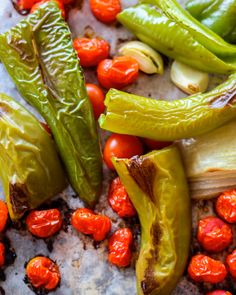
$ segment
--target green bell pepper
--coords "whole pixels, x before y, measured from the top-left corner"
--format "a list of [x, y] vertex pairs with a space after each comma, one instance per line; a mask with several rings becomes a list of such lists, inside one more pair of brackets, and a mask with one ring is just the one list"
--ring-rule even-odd
[[202, 94], [198, 94], [181, 99], [172, 101], [156, 100], [135, 95], [112, 89], [106, 94], [105, 104], [107, 108], [106, 114], [100, 116], [99, 121], [101, 128], [114, 132], [139, 136], [149, 138], [154, 140], [169, 141], [173, 141], [179, 139], [195, 137], [215, 129], [236, 117], [236, 72], [225, 82], [220, 85], [210, 92]]
[[193, 16], [198, 20], [204, 25], [222, 37], [222, 38], [231, 43], [236, 43], [236, 0], [200, 0], [202, 1], [196, 0], [191, 0], [186, 3], [186, 8], [191, 14]]
[[232, 65], [223, 61], [194, 39], [191, 33], [187, 29], [183, 27], [176, 21], [169, 18], [160, 12], [155, 9], [157, 8], [146, 5], [140, 5], [135, 7], [131, 7], [121, 12], [118, 16], [118, 20], [139, 39], [165, 55], [175, 59], [197, 69], [208, 72], [225, 74], [236, 71], [236, 65]]
[[45, 130], [38, 120], [32, 115], [20, 104], [4, 94], [0, 94], [0, 163], [1, 167], [0, 172], [0, 176], [2, 181], [10, 216], [12, 220], [19, 219], [27, 210], [35, 208], [64, 189], [66, 185], [66, 181], [54, 143], [50, 135]]
[[57, 4], [52, 1], [44, 4], [34, 13], [30, 15], [9, 31], [0, 36], [0, 58], [16, 85], [23, 98], [38, 110], [47, 122], [51, 129], [67, 172], [71, 184], [80, 197], [90, 205], [94, 204], [100, 192], [102, 177], [102, 166], [101, 155], [96, 126], [91, 105], [86, 92], [83, 73], [72, 45], [71, 35], [68, 26], [63, 19]]
[[113, 163], [121, 179], [138, 214], [141, 226], [141, 245], [138, 259], [136, 265], [136, 274], [138, 295], [170, 295], [177, 284], [185, 269], [188, 257], [191, 237], [191, 211], [190, 198], [188, 194], [188, 188], [180, 156], [178, 151], [174, 146], [158, 151], [154, 151], [146, 155], [129, 159], [114, 159]]

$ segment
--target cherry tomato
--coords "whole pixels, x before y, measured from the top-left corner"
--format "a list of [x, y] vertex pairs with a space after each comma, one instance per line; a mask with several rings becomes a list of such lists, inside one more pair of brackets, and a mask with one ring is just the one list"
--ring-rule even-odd
[[108, 244], [109, 253], [108, 258], [109, 262], [120, 267], [125, 267], [129, 265], [131, 261], [132, 255], [130, 248], [133, 240], [132, 233], [129, 228], [124, 228], [117, 230], [110, 238]]
[[232, 243], [233, 239], [233, 235], [231, 227], [220, 219], [216, 217], [211, 216], [203, 219], [199, 221], [198, 228], [198, 235], [197, 237], [199, 242], [203, 247], [205, 250], [213, 252], [219, 252], [223, 250], [229, 246]]
[[65, 5], [66, 5], [70, 4], [74, 2], [74, 0], [58, 0], [61, 2]]
[[226, 261], [227, 265], [229, 269], [229, 271], [231, 275], [235, 280], [236, 278], [236, 250], [234, 250], [231, 254], [227, 256]]
[[172, 142], [156, 141], [151, 139], [145, 138], [143, 140], [145, 144], [148, 148], [150, 150], [158, 150], [166, 147], [172, 144]]
[[105, 97], [102, 91], [99, 87], [94, 84], [86, 84], [86, 88], [87, 90], [88, 96], [92, 104], [93, 108], [94, 115], [96, 120], [98, 119], [100, 115], [104, 112], [105, 108], [104, 101]]
[[36, 1], [34, 5], [31, 8], [30, 13], [33, 13], [35, 11], [43, 4], [50, 1], [53, 1], [57, 3], [60, 10], [61, 10], [62, 16], [64, 19], [65, 17], [65, 11], [63, 3], [59, 0], [42, 0], [40, 1]]
[[3, 232], [6, 226], [6, 225], [8, 218], [8, 209], [6, 203], [4, 201], [0, 200], [0, 233]]
[[30, 212], [26, 219], [26, 223], [29, 231], [34, 235], [41, 238], [47, 238], [53, 235], [58, 232], [61, 228], [62, 224], [62, 218], [60, 213], [58, 209], [51, 209], [47, 210], [40, 210], [36, 211], [36, 210]]
[[40, 0], [19, 0], [17, 1], [17, 5], [20, 11], [21, 10], [26, 10], [31, 9], [31, 8], [35, 3], [39, 1]]
[[120, 0], [90, 0], [90, 7], [92, 12], [96, 18], [102, 22], [107, 23], [111, 23], [115, 21], [116, 19], [117, 14], [121, 12], [121, 5]]
[[131, 202], [124, 186], [123, 186], [119, 177], [118, 177], [113, 180], [109, 190], [108, 199], [110, 205], [115, 212], [121, 217], [131, 217], [136, 215], [136, 211]]
[[188, 269], [188, 273], [191, 278], [195, 281], [198, 282], [202, 282], [211, 283], [213, 284], [222, 282], [225, 278], [227, 274], [227, 271], [225, 266], [221, 261], [215, 260], [207, 256], [203, 255], [197, 255], [193, 256], [190, 262]]
[[226, 221], [230, 223], [236, 223], [236, 190], [231, 190], [223, 193], [218, 197], [216, 204], [216, 211], [219, 216]]
[[114, 169], [114, 167], [111, 160], [113, 156], [119, 158], [130, 158], [136, 155], [140, 156], [141, 155], [143, 154], [143, 147], [141, 142], [137, 137], [128, 135], [116, 134], [112, 134], [108, 139], [105, 144], [103, 153], [103, 157], [106, 164], [110, 169]]
[[109, 218], [103, 215], [100, 215], [96, 214], [91, 210], [84, 208], [78, 208], [73, 214], [71, 219], [71, 223], [74, 228], [78, 231], [84, 234], [88, 235], [92, 235], [93, 239], [96, 241], [100, 241], [104, 240], [108, 232], [110, 231], [111, 227], [111, 222]]
[[88, 67], [97, 66], [102, 60], [106, 59], [109, 55], [109, 53], [110, 47], [108, 42], [102, 39], [96, 38], [91, 38], [93, 39], [87, 38], [77, 38], [73, 41], [74, 49], [75, 49], [80, 60], [80, 64], [84, 67]]
[[210, 292], [205, 295], [232, 295], [230, 292], [222, 290], [216, 290], [211, 292]]
[[36, 288], [42, 288], [48, 291], [53, 290], [57, 287], [60, 281], [60, 272], [58, 267], [57, 264], [50, 259], [46, 257], [39, 256], [30, 260], [27, 265], [26, 270], [26, 274], [31, 284]]
[[108, 89], [112, 88], [121, 89], [130, 84], [134, 83], [138, 77], [139, 67], [139, 66], [136, 60], [130, 57], [124, 56], [120, 56], [122, 57], [116, 57], [112, 60], [113, 59], [105, 59], [99, 63], [97, 70], [97, 77], [99, 82], [104, 88]]
[[5, 247], [3, 243], [1, 241], [0, 244], [0, 268], [4, 265], [5, 261]]

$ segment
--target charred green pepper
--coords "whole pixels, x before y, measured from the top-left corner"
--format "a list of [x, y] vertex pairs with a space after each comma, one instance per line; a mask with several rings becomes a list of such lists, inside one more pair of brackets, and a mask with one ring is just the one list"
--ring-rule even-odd
[[51, 197], [62, 191], [66, 185], [66, 181], [54, 143], [51, 137], [45, 130], [38, 120], [26, 110], [23, 106], [4, 94], [0, 94], [0, 166], [1, 164], [0, 174], [4, 190], [11, 219], [15, 220], [20, 218], [27, 210], [35, 208]]
[[187, 184], [178, 150], [174, 146], [158, 151], [154, 151], [146, 155], [129, 159], [114, 159], [113, 163], [121, 179], [138, 214], [141, 226], [141, 244], [139, 256], [136, 265], [136, 272], [138, 295], [169, 295], [173, 291], [184, 271], [188, 257], [191, 235], [191, 212], [190, 199]]
[[226, 74], [231, 72], [236, 71], [236, 66], [223, 61], [210, 51], [199, 43], [186, 28], [181, 26], [177, 21], [173, 20], [162, 13], [155, 8], [147, 5], [140, 5], [135, 7], [131, 7], [121, 12], [118, 16], [118, 20], [139, 39], [167, 56], [189, 65], [193, 67], [207, 72], [220, 73]]
[[236, 74], [233, 74], [228, 80], [211, 91], [203, 94], [198, 94], [178, 100], [170, 101], [160, 100], [156, 100], [135, 95], [112, 89], [106, 94], [105, 104], [107, 108], [106, 114], [101, 115], [99, 119], [101, 128], [114, 132], [127, 134], [150, 138], [156, 140], [171, 141], [184, 138], [188, 138], [197, 136], [213, 130], [236, 117]]
[[204, 25], [222, 37], [222, 38], [231, 43], [236, 43], [236, 0], [200, 0], [202, 1], [196, 0], [189, 0], [186, 5], [187, 10], [198, 20]]
[[75, 52], [72, 45], [71, 35], [68, 26], [63, 19], [57, 4], [52, 1], [43, 5], [34, 13], [30, 15], [11, 30], [0, 36], [0, 58], [16, 85], [23, 98], [36, 108], [45, 119], [51, 129], [61, 156], [66, 168], [69, 179], [75, 191], [79, 193], [80, 197], [90, 205], [94, 204], [100, 192], [102, 176], [102, 164], [97, 132], [91, 105], [88, 99], [84, 83], [84, 77]]

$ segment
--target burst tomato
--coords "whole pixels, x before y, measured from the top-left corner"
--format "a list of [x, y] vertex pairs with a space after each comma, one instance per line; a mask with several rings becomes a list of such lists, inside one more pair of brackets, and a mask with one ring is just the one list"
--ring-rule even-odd
[[38, 9], [41, 5], [47, 2], [52, 1], [56, 2], [58, 6], [61, 11], [63, 19], [64, 17], [65, 19], [65, 11], [64, 7], [63, 2], [62, 2], [58, 0], [42, 0], [40, 1], [36, 1], [34, 5], [31, 8], [30, 13], [32, 13]]
[[219, 216], [223, 219], [230, 223], [236, 223], [236, 190], [230, 190], [232, 191], [227, 191], [221, 194], [218, 198], [216, 202], [216, 211]]
[[228, 264], [229, 271], [231, 275], [235, 280], [236, 278], [236, 250], [234, 250], [231, 254], [227, 256], [226, 260], [227, 266]]
[[104, 112], [105, 108], [104, 101], [105, 97], [101, 89], [102, 88], [100, 88], [94, 84], [86, 84], [86, 88], [87, 90], [88, 96], [92, 104], [93, 108], [94, 115], [96, 120], [98, 119], [100, 115]]
[[205, 295], [232, 295], [230, 292], [222, 290], [216, 290], [211, 292], [210, 292]]
[[3, 266], [5, 262], [5, 247], [3, 243], [1, 241], [0, 243], [0, 268], [3, 267]]
[[106, 23], [110, 23], [115, 21], [118, 13], [121, 12], [121, 5], [120, 0], [90, 0], [90, 7], [92, 12], [96, 18], [102, 22]]
[[3, 232], [6, 226], [6, 225], [8, 218], [8, 209], [6, 203], [4, 201], [0, 200], [0, 232]]

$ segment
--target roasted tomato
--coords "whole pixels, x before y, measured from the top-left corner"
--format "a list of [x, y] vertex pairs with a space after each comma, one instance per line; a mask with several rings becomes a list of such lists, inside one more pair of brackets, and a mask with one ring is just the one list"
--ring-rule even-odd
[[188, 268], [188, 272], [189, 276], [195, 281], [198, 282], [202, 282], [211, 283], [213, 284], [222, 282], [225, 278], [227, 274], [227, 271], [225, 266], [221, 261], [215, 260], [207, 256], [203, 255], [196, 255], [192, 257], [192, 258]]
[[216, 211], [219, 216], [223, 219], [230, 223], [236, 223], [236, 190], [231, 190], [223, 193], [218, 197], [216, 204]]
[[130, 84], [134, 83], [138, 77], [139, 67], [139, 66], [136, 60], [130, 57], [124, 56], [120, 56], [122, 57], [117, 57], [112, 60], [113, 59], [106, 59], [100, 62], [97, 69], [97, 77], [99, 82], [104, 88], [108, 89], [112, 88], [121, 89]]
[[107, 23], [111, 23], [115, 21], [118, 13], [121, 12], [121, 5], [120, 0], [90, 0], [90, 7], [92, 12], [96, 18], [102, 22]]
[[80, 62], [81, 66], [86, 67], [97, 66], [102, 60], [106, 59], [109, 55], [109, 53], [110, 47], [108, 42], [102, 39], [96, 38], [88, 39], [90, 38], [77, 38], [73, 41], [74, 49], [75, 49], [80, 60]]
[[31, 9], [31, 8], [35, 3], [39, 1], [40, 0], [19, 0], [16, 2], [19, 9], [20, 10], [27, 10]]
[[6, 225], [8, 218], [8, 209], [6, 203], [4, 201], [0, 200], [0, 232], [3, 232], [6, 226]]
[[62, 218], [60, 213], [58, 209], [51, 209], [47, 210], [35, 210], [30, 212], [26, 219], [26, 222], [28, 230], [34, 235], [41, 238], [47, 238], [53, 235], [58, 232], [61, 228], [62, 224]]
[[62, 1], [58, 0], [42, 0], [40, 1], [36, 1], [34, 5], [31, 8], [30, 13], [32, 13], [37, 10], [40, 6], [41, 5], [47, 2], [52, 1], [56, 2], [57, 3], [60, 10], [61, 10], [62, 16], [64, 19], [66, 14], [65, 15], [65, 11], [64, 6]]
[[205, 295], [231, 295], [233, 294], [227, 291], [221, 290], [216, 290], [211, 292], [210, 292]]
[[60, 272], [58, 267], [57, 264], [50, 259], [46, 257], [39, 256], [30, 260], [27, 265], [26, 270], [26, 274], [29, 280], [33, 287], [40, 289], [44, 289], [48, 291], [54, 290], [58, 285], [60, 281]]
[[87, 90], [88, 96], [92, 104], [93, 108], [94, 115], [96, 120], [98, 119], [100, 115], [104, 112], [105, 108], [104, 101], [105, 97], [102, 90], [97, 85], [93, 84], [86, 84], [86, 88]]
[[100, 241], [104, 240], [108, 232], [110, 231], [111, 227], [111, 222], [109, 218], [103, 215], [100, 215], [96, 214], [91, 210], [84, 208], [78, 208], [73, 214], [71, 219], [71, 223], [74, 228], [78, 231], [84, 234], [88, 235], [92, 235], [93, 239], [96, 241]]
[[108, 258], [109, 262], [120, 267], [125, 267], [129, 265], [131, 261], [132, 255], [130, 248], [133, 240], [132, 233], [129, 228], [124, 228], [117, 230], [111, 237], [108, 242], [109, 254]]
[[1, 241], [0, 243], [0, 268], [3, 267], [3, 266], [5, 262], [5, 247], [3, 243]]
[[227, 256], [226, 261], [229, 271], [231, 275], [235, 280], [236, 278], [236, 250], [234, 250], [231, 254]]
[[213, 252], [219, 252], [223, 250], [229, 246], [232, 242], [233, 240], [233, 236], [231, 227], [220, 219], [216, 217], [211, 216], [203, 219], [199, 221], [198, 229], [198, 233], [197, 237], [199, 242], [203, 247], [205, 250]]
[[136, 211], [131, 202], [124, 186], [123, 186], [119, 177], [118, 177], [113, 180], [109, 190], [108, 199], [110, 205], [115, 212], [121, 217], [131, 217], [136, 215]]
[[151, 139], [145, 138], [143, 140], [145, 144], [148, 148], [150, 150], [158, 150], [166, 147], [172, 144], [172, 142], [156, 141]]

